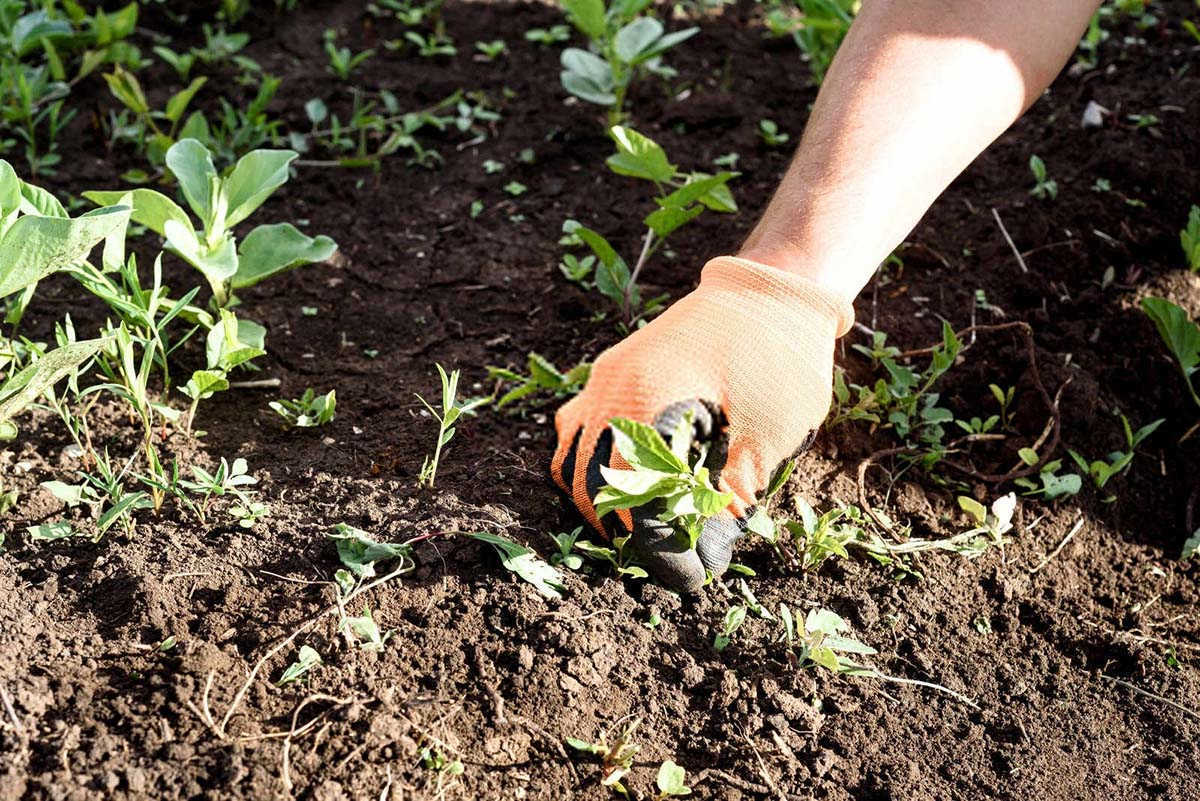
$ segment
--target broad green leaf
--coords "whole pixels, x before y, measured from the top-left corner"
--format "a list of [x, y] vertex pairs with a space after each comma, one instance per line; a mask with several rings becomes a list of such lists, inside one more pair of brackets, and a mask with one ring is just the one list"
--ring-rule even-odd
[[1142, 299], [1141, 306], [1154, 323], [1162, 339], [1178, 362], [1185, 375], [1190, 376], [1200, 364], [1200, 326], [1190, 320], [1184, 309], [1164, 299], [1151, 297]]
[[836, 635], [827, 635], [824, 640], [824, 645], [836, 651], [864, 655], [873, 655], [879, 653], [872, 647], [864, 644], [852, 638]]
[[76, 218], [47, 217], [27, 215], [16, 220], [0, 240], [0, 298], [21, 290], [50, 274], [85, 258], [94, 246], [129, 220], [129, 208], [111, 207], [93, 211]]
[[708, 175], [697, 173], [690, 176], [686, 184], [663, 198], [656, 199], [656, 203], [663, 207], [686, 207], [700, 200], [713, 191], [714, 188], [722, 186], [736, 175], [731, 172], [722, 172], [716, 175]]
[[570, 21], [587, 37], [594, 40], [602, 39], [606, 32], [606, 25], [605, 8], [603, 0], [562, 0], [562, 5], [567, 14]]
[[686, 462], [675, 455], [659, 433], [649, 425], [621, 418], [615, 418], [610, 421], [610, 426], [614, 439], [614, 446], [632, 467], [672, 474], [690, 473], [690, 469]]
[[82, 193], [85, 198], [101, 206], [111, 206], [127, 195], [132, 196], [132, 207], [131, 218], [133, 222], [146, 226], [161, 236], [165, 236], [165, 225], [168, 220], [173, 220], [191, 233], [191, 239], [196, 240], [193, 224], [186, 213], [175, 201], [163, 194], [154, 190], [143, 188], [138, 188], [128, 191], [86, 191]]
[[208, 79], [202, 76], [194, 79], [187, 87], [173, 95], [168, 101], [165, 110], [165, 117], [172, 123], [176, 123], [180, 120], [194, 96]]
[[669, 162], [664, 150], [656, 142], [632, 129], [624, 126], [613, 126], [609, 132], [619, 151], [605, 160], [610, 169], [618, 174], [662, 183], [671, 180], [676, 174], [677, 168]]
[[704, 212], [704, 206], [696, 205], [689, 208], [684, 208], [673, 206], [669, 206], [658, 209], [646, 216], [643, 221], [658, 237], [663, 238], [668, 236], [680, 227]]
[[662, 796], [678, 796], [691, 794], [690, 788], [684, 784], [686, 774], [684, 769], [671, 760], [666, 760], [661, 764], [656, 777], [656, 784]]
[[23, 183], [7, 160], [0, 159], [0, 215], [5, 216], [20, 208], [22, 198], [21, 187]]
[[60, 481], [55, 480], [42, 482], [40, 486], [50, 492], [56, 499], [70, 507], [74, 507], [83, 503], [86, 497], [85, 486], [81, 484], [73, 485]]
[[[623, 303], [625, 288], [629, 282], [630, 274], [627, 264], [616, 252], [604, 237], [591, 229], [580, 226], [575, 232], [592, 250], [601, 261], [595, 271], [595, 282], [597, 290], [606, 297], [617, 303]], [[630, 295], [636, 304], [638, 298], [636, 291]]]
[[666, 34], [657, 39], [651, 46], [641, 52], [637, 62], [644, 62], [661, 54], [667, 50], [690, 38], [699, 32], [698, 26]]
[[500, 536], [483, 532], [474, 532], [467, 535], [477, 540], [491, 544], [499, 554], [504, 567], [517, 575], [535, 588], [539, 593], [548, 598], [557, 600], [562, 598], [564, 588], [561, 573], [552, 566], [540, 559], [534, 551]]
[[[8, 37], [12, 48], [18, 56], [25, 56], [38, 46], [42, 39], [56, 39], [70, 36], [72, 32], [71, 25], [64, 20], [52, 19], [46, 10], [39, 10], [17, 18], [13, 23]], [[26, 4], [19, 4], [17, 8], [22, 8]]]
[[262, 204], [269, 195], [288, 180], [290, 163], [298, 157], [298, 153], [291, 150], [273, 150], [261, 149], [250, 152], [238, 161], [224, 183], [228, 204], [226, 224], [230, 228], [245, 219]]
[[616, 34], [614, 38], [614, 49], [617, 57], [627, 64], [634, 64], [642, 60], [641, 56], [643, 52], [649, 50], [651, 45], [662, 36], [664, 29], [663, 24], [658, 20], [652, 17], [639, 17], [624, 25]]
[[309, 237], [288, 223], [258, 226], [242, 240], [239, 250], [238, 267], [231, 283], [234, 288], [243, 288], [251, 286], [273, 275], [297, 266], [329, 259], [337, 249], [336, 243], [327, 236]]
[[658, 493], [679, 482], [675, 474], [648, 470], [621, 470], [601, 465], [600, 471], [608, 486], [622, 493], [629, 495], [644, 495]]
[[196, 370], [181, 391], [188, 396], [196, 400], [202, 400], [210, 398], [215, 392], [229, 390], [229, 383], [224, 373], [220, 371], [206, 370]]
[[375, 541], [367, 532], [344, 523], [334, 525], [334, 531], [327, 536], [335, 541], [339, 557], [343, 565], [356, 576], [364, 578], [373, 577], [377, 574], [374, 565], [378, 562], [395, 559], [405, 559], [411, 556], [411, 548], [401, 544], [383, 543]]
[[829, 609], [811, 609], [805, 619], [805, 632], [819, 632], [828, 635], [835, 634], [846, 626], [844, 619]]
[[610, 92], [613, 88], [613, 80], [611, 71], [608, 63], [598, 56], [588, 51], [577, 48], [565, 48], [560, 57], [560, 64], [566, 72], [577, 75], [590, 81], [602, 89]]
[[22, 181], [20, 189], [22, 197], [21, 208], [21, 213], [52, 217], [65, 218], [69, 216], [62, 204], [54, 195], [47, 190]]
[[197, 217], [205, 221], [211, 219], [214, 201], [212, 194], [214, 178], [217, 174], [210, 151], [196, 139], [185, 138], [172, 145], [165, 154], [165, 163], [167, 167], [177, 179], [186, 200]]
[[276, 685], [281, 686], [298, 680], [322, 662], [320, 654], [314, 649], [307, 645], [302, 645], [299, 650], [297, 660], [290, 665], [281, 676]]
[[555, 389], [563, 386], [567, 378], [548, 360], [536, 353], [532, 352], [528, 354], [527, 363], [531, 377], [537, 386], [548, 389]]
[[70, 537], [75, 534], [69, 522], [63, 521], [56, 522], [27, 527], [26, 531], [31, 540], [36, 541], [51, 541]]
[[248, 320], [240, 320], [227, 310], [221, 310], [221, 319], [209, 332], [206, 338], [206, 352], [207, 364], [210, 369], [229, 370], [265, 353], [264, 345], [265, 330], [261, 325]]
[[119, 101], [136, 114], [148, 114], [150, 110], [145, 96], [137, 77], [119, 65], [115, 65], [113, 73], [105, 73], [103, 76], [109, 87], [110, 91]]
[[1197, 528], [1185, 542], [1182, 548], [1181, 553], [1180, 560], [1185, 560], [1191, 558], [1200, 554], [1200, 528]]
[[984, 525], [986, 518], [986, 509], [983, 504], [968, 496], [958, 496], [957, 501], [960, 507], [970, 515], [975, 520], [977, 525]]

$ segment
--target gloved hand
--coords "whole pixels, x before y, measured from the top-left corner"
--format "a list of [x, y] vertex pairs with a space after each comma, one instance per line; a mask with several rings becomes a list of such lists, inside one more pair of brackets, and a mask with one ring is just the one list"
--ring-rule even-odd
[[627, 467], [619, 453], [613, 452], [609, 420], [618, 416], [653, 425], [667, 437], [686, 411], [693, 411], [694, 436], [714, 443], [713, 454], [725, 453], [724, 463], [713, 466], [714, 482], [719, 489], [735, 497], [727, 512], [708, 520], [694, 551], [657, 520], [649, 506], [622, 515], [619, 525], [633, 528], [630, 543], [644, 565], [665, 585], [684, 592], [696, 591], [706, 580], [705, 569], [718, 576], [728, 567], [734, 544], [743, 535], [745, 517], [777, 466], [807, 446], [830, 408], [833, 344], [853, 323], [851, 304], [806, 278], [743, 259], [722, 256], [705, 265], [698, 288], [595, 360], [586, 389], [560, 409], [556, 418], [558, 444], [550, 472], [594, 529], [605, 532], [591, 501], [604, 482], [599, 466]]

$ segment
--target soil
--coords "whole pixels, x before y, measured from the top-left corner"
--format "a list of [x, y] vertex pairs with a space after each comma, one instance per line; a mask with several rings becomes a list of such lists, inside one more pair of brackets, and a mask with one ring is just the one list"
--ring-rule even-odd
[[[633, 251], [648, 201], [643, 186], [602, 169], [610, 149], [596, 108], [565, 100], [557, 80], [559, 49], [524, 42], [524, 30], [561, 22], [560, 11], [538, 4], [448, 2], [443, 15], [460, 55], [426, 60], [380, 46], [403, 30], [354, 3], [307, 3], [285, 16], [254, 12], [248, 54], [285, 80], [271, 111], [304, 131], [303, 102], [317, 95], [345, 114], [347, 86], [326, 73], [320, 32], [337, 26], [351, 48], [378, 47], [354, 82], [393, 92], [404, 108], [423, 108], [458, 89], [483, 90], [502, 114], [481, 142], [452, 132], [421, 134], [445, 159], [434, 171], [387, 159], [379, 173], [306, 167], [259, 212], [258, 220], [303, 220], [341, 245], [334, 265], [304, 268], [247, 292], [239, 312], [269, 328], [263, 376], [280, 378], [284, 397], [337, 388], [337, 419], [317, 431], [284, 431], [266, 405], [275, 392], [227, 391], [200, 407], [200, 439], [169, 444], [184, 459], [246, 458], [272, 514], [247, 531], [214, 514], [206, 526], [181, 513], [141, 514], [132, 535], [115, 529], [99, 542], [30, 543], [24, 528], [63, 514], [38, 481], [69, 478], [78, 466], [56, 421], [34, 415], [0, 461], [21, 502], [0, 524], [7, 535], [0, 576], [0, 799], [438, 798], [607, 798], [597, 766], [564, 749], [565, 737], [594, 739], [629, 715], [641, 718], [632, 788], [647, 793], [662, 759], [678, 761], [698, 798], [953, 799], [1196, 799], [1200, 782], [1200, 624], [1196, 561], [1177, 562], [1197, 493], [1200, 447], [1178, 442], [1197, 414], [1138, 300], [1163, 294], [1200, 316], [1200, 276], [1183, 270], [1177, 232], [1200, 193], [1200, 49], [1178, 26], [1194, 3], [1154, 2], [1160, 26], [1117, 25], [1094, 70], [1069, 70], [934, 206], [891, 266], [859, 298], [858, 320], [906, 350], [937, 342], [940, 326], [1025, 320], [1033, 327], [1040, 376], [1061, 397], [1063, 443], [1096, 458], [1123, 444], [1118, 408], [1136, 425], [1167, 418], [1105, 495], [1089, 489], [1065, 503], [1023, 502], [1010, 545], [971, 561], [950, 553], [920, 558], [921, 580], [899, 580], [870, 560], [832, 560], [810, 575], [788, 570], [762, 542], [744, 545], [737, 558], [757, 571], [753, 591], [766, 606], [829, 607], [845, 617], [888, 675], [941, 683], [974, 699], [978, 708], [922, 687], [835, 676], [790, 665], [767, 622], [752, 618], [720, 654], [711, 639], [731, 597], [718, 585], [690, 598], [598, 571], [567, 574], [567, 598], [548, 602], [501, 567], [491, 548], [450, 532], [492, 529], [551, 554], [550, 533], [579, 525], [545, 479], [554, 444], [553, 401], [468, 419], [446, 452], [434, 491], [414, 487], [435, 428], [413, 396], [437, 394], [436, 362], [461, 368], [471, 391], [487, 391], [485, 365], [519, 366], [532, 349], [567, 367], [620, 338], [602, 299], [567, 283], [557, 272], [559, 225], [573, 216]], [[736, 150], [738, 215], [704, 215], [645, 274], [648, 291], [687, 292], [705, 259], [737, 248], [784, 169], [790, 147], [767, 148], [755, 134], [763, 117], [797, 138], [816, 90], [790, 41], [767, 40], [756, 7], [742, 2], [702, 17], [700, 34], [669, 56], [680, 77], [642, 82], [631, 101], [635, 124], [689, 169]], [[348, 647], [328, 610], [337, 556], [325, 534], [342, 521], [394, 542], [425, 534], [415, 571], [369, 593], [370, 609], [390, 638], [379, 654]], [[946, 404], [968, 416], [992, 409], [987, 383], [1017, 387], [1016, 424], [1028, 442], [1045, 423], [1020, 339], [1005, 332], [982, 334], [940, 387]], [[782, 494], [785, 514], [800, 496], [820, 507], [858, 500], [855, 471], [864, 456], [895, 444], [891, 433], [846, 425], [821, 434]], [[60, 194], [116, 185], [137, 154], [108, 149], [96, 123], [112, 102], [98, 77], [75, 89], [84, 107], [64, 142], [64, 170], [49, 184]], [[954, 491], [886, 459], [867, 475], [867, 499], [928, 538], [964, 530]], [[43, 331], [69, 311], [83, 330], [102, 319], [69, 282], [48, 282], [31, 311], [30, 331]], [[92, 422], [99, 443], [128, 454], [135, 434], [115, 406], [100, 406]], [[302, 643], [317, 649], [325, 663], [301, 683], [273, 685]], [[1031, 198], [1028, 157], [1037, 152], [1058, 184], [1057, 201]], [[511, 52], [491, 63], [473, 58], [473, 42], [503, 38]], [[461, 777], [425, 767], [422, 748], [462, 761]], [[970, 455], [984, 472], [1007, 469], [1012, 454], [982, 450]], [[1079, 120], [1090, 99], [1112, 111], [1100, 128], [1082, 129]], [[848, 345], [868, 340], [855, 330], [838, 357], [855, 375], [867, 365]], [[150, 71], [153, 96], [175, 86], [168, 73]], [[1023, 269], [995, 223], [994, 208], [1023, 256]], [[1127, 114], [1156, 114], [1159, 124], [1137, 130]], [[174, 264], [171, 283], [187, 287], [194, 277]], [[517, 198], [501, 190], [512, 179], [529, 187]], [[977, 498], [996, 498], [996, 487], [969, 485]], [[217, 728], [202, 721], [205, 688]], [[489, 158], [508, 165], [493, 176], [480, 166]]]

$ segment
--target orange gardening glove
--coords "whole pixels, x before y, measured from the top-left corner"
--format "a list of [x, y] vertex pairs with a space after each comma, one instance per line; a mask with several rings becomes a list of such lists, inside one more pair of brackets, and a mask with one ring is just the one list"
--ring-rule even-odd
[[556, 418], [558, 445], [551, 468], [554, 479], [593, 527], [604, 533], [591, 501], [604, 483], [599, 466], [626, 467], [619, 453], [613, 453], [609, 421], [617, 416], [652, 425], [667, 437], [685, 412], [692, 411], [696, 437], [714, 443], [713, 455], [725, 451], [724, 463], [713, 466], [715, 486], [735, 496], [727, 512], [708, 520], [694, 551], [648, 513], [621, 516], [621, 527], [633, 526], [631, 544], [656, 578], [676, 590], [695, 591], [706, 581], [705, 569], [718, 576], [727, 568], [735, 542], [743, 535], [745, 518], [777, 467], [807, 446], [830, 408], [834, 343], [854, 322], [851, 304], [808, 279], [743, 259], [724, 257], [711, 260], [702, 271], [700, 285], [654, 320], [599, 356], [584, 390], [560, 409]]

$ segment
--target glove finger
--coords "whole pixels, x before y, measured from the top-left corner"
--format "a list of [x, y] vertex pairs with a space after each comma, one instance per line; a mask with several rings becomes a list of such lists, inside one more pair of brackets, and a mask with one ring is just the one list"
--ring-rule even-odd
[[582, 427], [573, 427], [569, 430], [564, 426], [559, 428], [557, 447], [551, 463], [550, 473], [552, 479], [563, 493], [570, 497], [574, 468], [579, 440], [582, 434]]
[[745, 535], [744, 521], [727, 512], [723, 512], [706, 521], [696, 545], [696, 552], [703, 565], [715, 577], [721, 576], [729, 566], [735, 545]]
[[673, 527], [640, 510], [635, 510], [633, 517], [634, 533], [630, 541], [630, 545], [638, 562], [643, 565], [656, 581], [669, 589], [683, 593], [697, 592], [707, 580], [705, 566], [696, 550], [691, 549], [677, 534]]

